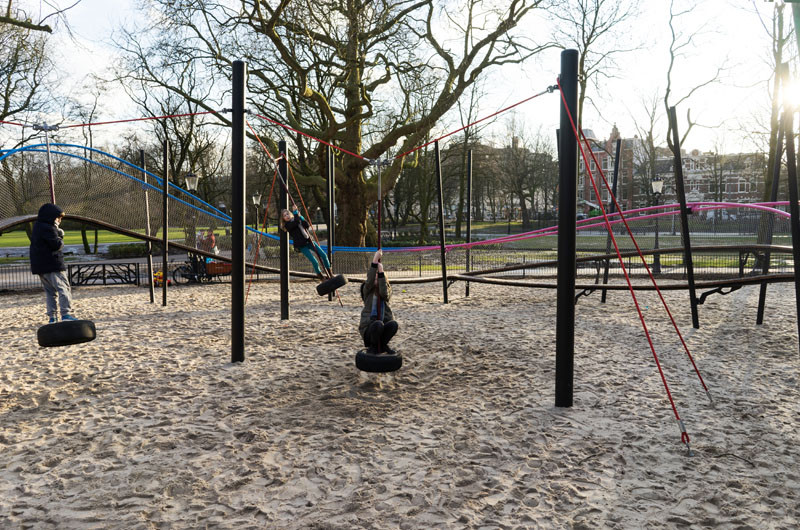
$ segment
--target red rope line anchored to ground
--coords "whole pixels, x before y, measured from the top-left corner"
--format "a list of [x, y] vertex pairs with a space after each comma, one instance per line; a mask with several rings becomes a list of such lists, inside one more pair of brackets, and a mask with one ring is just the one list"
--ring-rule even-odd
[[[592, 158], [597, 166], [603, 181], [620, 214], [620, 218], [626, 227], [629, 233], [641, 260], [658, 295], [664, 307], [686, 353], [710, 401], [714, 402], [711, 397], [710, 392], [704, 381], [700, 372], [669, 307], [645, 258], [627, 223], [627, 219], [621, 214], [622, 210], [615, 196], [611, 193], [611, 189], [605, 176], [593, 151], [589, 150]], [[589, 148], [590, 144], [581, 131], [585, 145]]]
[[[640, 306], [622, 257], [602, 201], [598, 200], [599, 205], [618, 258], [647, 340], [653, 356], [673, 412], [681, 431], [681, 440], [690, 451], [690, 439], [678, 412], [656, 352]], [[601, 197], [596, 182], [589, 168], [589, 160], [585, 153], [578, 131], [571, 114], [559, 80], [558, 81], [562, 102], [568, 117], [587, 169], [588, 174], [597, 197]]]

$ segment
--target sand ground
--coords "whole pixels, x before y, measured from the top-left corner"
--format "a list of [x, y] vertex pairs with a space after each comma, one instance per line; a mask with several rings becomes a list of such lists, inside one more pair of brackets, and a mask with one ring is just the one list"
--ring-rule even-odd
[[246, 307], [246, 362], [230, 364], [230, 284], [171, 288], [167, 307], [150, 303], [146, 289], [133, 287], [75, 288], [74, 305], [79, 317], [94, 320], [99, 335], [93, 342], [61, 348], [39, 348], [35, 332], [44, 321], [44, 297], [38, 292], [0, 296], [0, 528], [330, 528], [660, 528], [787, 529], [800, 527], [800, 359], [793, 285], [770, 285], [765, 325], [755, 326], [758, 287], [745, 287], [726, 296], [711, 295], [700, 308], [700, 329], [692, 330], [687, 292], [669, 292], [665, 296], [714, 400], [711, 404], [654, 293], [638, 295], [678, 411], [685, 424], [695, 456], [689, 456], [629, 294], [613, 291], [603, 306], [597, 293], [580, 299], [576, 309], [574, 407], [554, 407], [555, 291], [472, 284], [469, 299], [460, 283], [450, 288], [450, 304], [443, 304], [440, 284], [396, 286], [392, 306], [401, 328], [394, 344], [404, 356], [404, 368], [390, 375], [368, 375], [354, 368], [360, 307], [356, 283], [340, 290], [344, 307], [317, 296], [311, 283], [292, 284], [290, 320], [280, 321], [278, 287], [275, 283], [252, 285]]

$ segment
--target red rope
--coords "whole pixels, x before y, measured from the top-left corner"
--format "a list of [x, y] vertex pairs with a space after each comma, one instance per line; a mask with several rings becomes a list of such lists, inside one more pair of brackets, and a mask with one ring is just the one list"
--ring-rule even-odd
[[[701, 374], [678, 326], [650, 268], [637, 242], [633, 236], [630, 228], [627, 223], [625, 216], [620, 213], [620, 218], [626, 227], [630, 235], [638, 254], [661, 301], [692, 365], [705, 391], [708, 395], [709, 390], [704, 381]], [[613, 194], [606, 178], [593, 151], [590, 148], [590, 153], [598, 169], [602, 179], [610, 196], [614, 202], [618, 211], [623, 212], [616, 198]], [[582, 131], [581, 133], [584, 142], [588, 147], [589, 143]]]
[[[641, 323], [672, 409], [677, 421], [682, 425], [683, 424], [672, 396], [652, 340], [634, 290], [615, 237], [612, 230], [604, 207], [600, 198], [600, 194], [595, 180], [589, 168], [590, 167], [589, 160], [585, 153], [578, 131], [571, 114], [562, 89], [559, 80], [558, 84], [563, 105], [570, 122], [575, 137], [579, 147], [587, 169], [587, 174], [590, 179], [596, 195], [600, 209], [620, 263], [621, 268], [627, 283]], [[682, 428], [681, 441], [688, 445], [689, 441], [689, 434]], [[633, 233], [630, 235], [633, 240]]]
[[0, 124], [7, 124], [25, 127], [25, 124], [21, 123], [6, 121], [0, 121]]
[[273, 124], [281, 127], [287, 130], [294, 132], [323, 144], [347, 154], [351, 155], [364, 160], [368, 160], [361, 155], [351, 152], [342, 148], [303, 132], [281, 123], [277, 121], [264, 116], [256, 114], [256, 116], [269, 122]]
[[395, 158], [401, 158], [440, 140], [453, 135], [469, 127], [486, 120], [498, 115], [506, 111], [529, 101], [544, 94], [552, 91], [549, 87], [548, 89], [509, 106], [499, 110], [492, 114], [479, 119], [456, 130], [439, 137], [424, 144], [414, 148], [406, 152], [396, 156]]
[[102, 125], [123, 123], [139, 121], [145, 121], [169, 118], [183, 117], [208, 114], [218, 114], [218, 111], [204, 111], [202, 112], [190, 113], [167, 115], [151, 117], [129, 119], [100, 122], [94, 122], [61, 126], [62, 129], [98, 125]]

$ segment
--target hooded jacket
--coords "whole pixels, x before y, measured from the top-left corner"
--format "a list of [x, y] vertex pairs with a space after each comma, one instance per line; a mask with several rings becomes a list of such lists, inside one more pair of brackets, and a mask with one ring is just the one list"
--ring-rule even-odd
[[307, 230], [310, 226], [308, 222], [295, 210], [293, 219], [284, 223], [285, 229], [292, 240], [293, 245], [296, 250], [300, 250], [312, 241]]
[[377, 264], [373, 263], [367, 273], [366, 281], [361, 285], [361, 295], [364, 305], [361, 314], [359, 326], [359, 332], [363, 339], [364, 334], [374, 318], [372, 315], [373, 302], [376, 294], [375, 281], [377, 276], [377, 293], [381, 304], [382, 316], [382, 321], [385, 323], [393, 320], [393, 313], [388, 303], [391, 297], [392, 291], [391, 286], [384, 273], [378, 273]]
[[63, 253], [63, 239], [54, 220], [63, 214], [63, 209], [54, 204], [46, 203], [39, 210], [37, 220], [33, 225], [30, 248], [30, 257], [31, 273], [36, 274], [42, 274], [66, 270]]

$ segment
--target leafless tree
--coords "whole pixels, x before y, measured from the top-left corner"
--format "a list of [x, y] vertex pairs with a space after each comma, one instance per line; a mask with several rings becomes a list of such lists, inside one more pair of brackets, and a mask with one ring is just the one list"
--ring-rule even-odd
[[61, 20], [66, 26], [65, 12], [78, 4], [82, 0], [77, 0], [70, 5], [64, 8], [58, 8], [53, 2], [45, 1], [44, 3], [51, 11], [43, 16], [42, 15], [36, 23], [31, 19], [26, 10], [19, 8], [15, 6], [13, 0], [8, 0], [5, 13], [4, 15], [0, 15], [0, 25], [6, 25], [21, 28], [25, 30], [52, 33], [54, 29], [46, 22], [50, 19]]
[[[405, 154], [421, 144], [442, 117], [453, 107], [469, 87], [496, 66], [521, 63], [551, 44], [520, 37], [514, 30], [518, 23], [541, 4], [543, 0], [454, 0], [442, 3], [431, 0], [302, 0], [267, 2], [248, 0], [231, 3], [205, 1], [185, 2], [153, 0], [152, 7], [160, 11], [150, 31], [131, 32], [122, 44], [142, 64], [149, 80], [208, 110], [217, 110], [218, 99], [208, 102], [161, 79], [159, 69], [176, 64], [202, 63], [203, 79], [213, 86], [215, 97], [227, 92], [230, 66], [234, 58], [247, 60], [249, 73], [248, 102], [250, 113], [280, 122], [292, 130], [271, 127], [271, 136], [288, 137], [293, 146], [293, 161], [300, 175], [317, 176], [320, 186], [325, 147], [310, 136], [334, 144], [356, 156], [345, 155], [338, 158], [336, 179], [339, 220], [337, 231], [342, 244], [360, 245], [365, 241], [367, 212], [378, 194], [376, 180], [365, 170], [371, 162], [393, 152]], [[381, 197], [393, 188], [404, 163], [415, 163], [416, 154], [400, 157], [383, 173]], [[414, 94], [429, 87], [436, 89], [434, 103], [426, 114], [418, 114]], [[137, 51], [133, 41], [148, 43]], [[268, 126], [260, 123], [259, 134]]]
[[[700, 77], [701, 81], [673, 99], [673, 76], [678, 60], [694, 49], [700, 31], [691, 26], [689, 30], [683, 29], [682, 24], [691, 22], [693, 11], [698, 5], [694, 2], [687, 8], [682, 10], [676, 9], [675, 0], [671, 0], [668, 22], [671, 37], [669, 48], [669, 63], [666, 74], [666, 86], [663, 99], [665, 111], [668, 117], [671, 107], [677, 107], [686, 102], [697, 92], [718, 82], [722, 73], [727, 68], [722, 60], [713, 72]], [[687, 126], [680, 139], [680, 144], [683, 145], [693, 127], [700, 125], [691, 118], [691, 107], [686, 106], [686, 113]], [[674, 152], [675, 148], [668, 125], [666, 138], [668, 147]], [[717, 126], [715, 125], [701, 125], [705, 127]]]
[[588, 90], [590, 82], [597, 91], [603, 82], [613, 77], [616, 67], [615, 59], [619, 55], [639, 48], [637, 43], [627, 42], [631, 33], [629, 23], [638, 15], [639, 5], [638, 0], [622, 2], [615, 0], [578, 0], [562, 3], [562, 8], [553, 10], [554, 15], [560, 22], [557, 31], [557, 41], [571, 43], [578, 51], [578, 117], [576, 122], [581, 128], [584, 104], [587, 100], [591, 103], [592, 99]]

